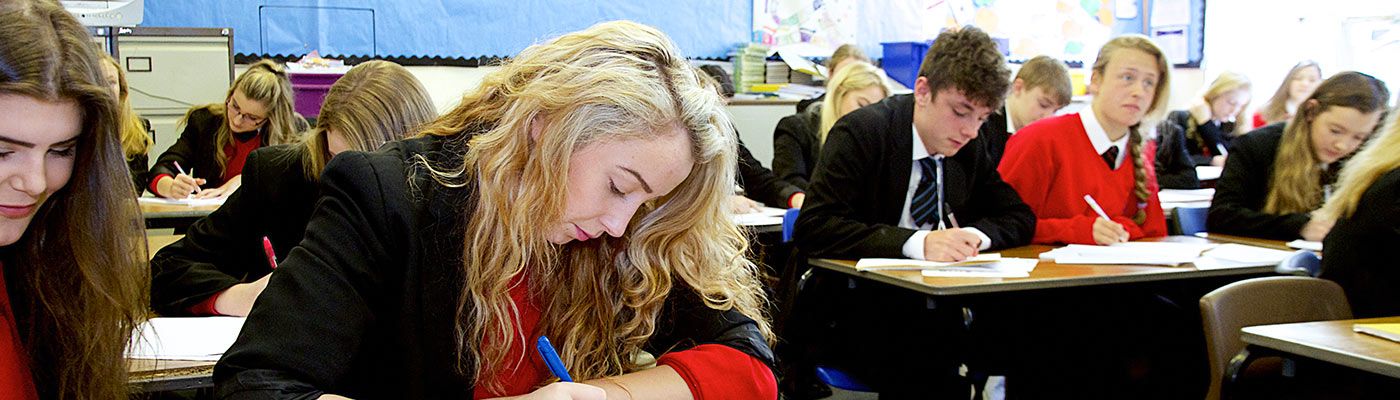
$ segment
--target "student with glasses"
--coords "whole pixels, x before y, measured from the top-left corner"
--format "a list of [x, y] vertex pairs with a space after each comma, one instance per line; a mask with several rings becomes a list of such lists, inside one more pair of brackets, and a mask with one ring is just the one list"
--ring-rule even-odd
[[166, 198], [183, 198], [192, 195], [202, 198], [222, 197], [231, 193], [241, 185], [241, 171], [249, 153], [260, 147], [296, 142], [296, 134], [308, 128], [306, 120], [294, 112], [292, 87], [284, 69], [272, 60], [263, 60], [254, 64], [235, 80], [222, 104], [208, 104], [192, 108], [181, 121], [185, 127], [179, 139], [159, 157], [150, 174], [153, 178], [148, 185], [152, 193]]

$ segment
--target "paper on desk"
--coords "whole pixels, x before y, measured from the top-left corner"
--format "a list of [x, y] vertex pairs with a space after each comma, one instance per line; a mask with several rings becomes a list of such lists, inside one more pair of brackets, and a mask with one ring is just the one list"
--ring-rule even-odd
[[1117, 264], [1140, 265], [1178, 265], [1196, 260], [1202, 252], [1218, 245], [1209, 243], [1142, 242], [1128, 242], [1106, 246], [1084, 245], [1070, 245], [1042, 253], [1038, 256], [1042, 260], [1055, 262], [1059, 264]]
[[1288, 251], [1238, 244], [1222, 244], [1204, 253], [1194, 264], [1197, 269], [1205, 270], [1213, 269], [1251, 267], [1275, 265], [1293, 253]]
[[760, 207], [760, 211], [734, 215], [734, 219], [736, 224], [744, 226], [755, 226], [778, 225], [782, 224], [784, 215], [787, 210], [770, 207]]
[[827, 70], [824, 66], [818, 65], [789, 49], [778, 49], [777, 53], [791, 70], [821, 77], [827, 77]]
[[1002, 258], [996, 261], [981, 263], [963, 264], [933, 269], [925, 269], [920, 272], [924, 277], [972, 277], [995, 278], [1021, 278], [1028, 277], [1040, 261], [1036, 259], [1018, 258]]
[[1202, 181], [1217, 180], [1222, 176], [1223, 167], [1204, 165], [1195, 167], [1198, 176], [1198, 180]]
[[996, 253], [983, 253], [963, 261], [957, 262], [940, 262], [909, 259], [881, 258], [864, 258], [857, 261], [856, 269], [868, 271], [879, 270], [913, 270], [942, 268], [982, 263], [991, 263], [1001, 259], [1000, 254]]
[[154, 197], [139, 197], [137, 202], [148, 204], [177, 205], [183, 205], [191, 207], [209, 205], [223, 205], [228, 196], [222, 197], [203, 199], [190, 198], [178, 199], [174, 199]]
[[171, 317], [153, 318], [141, 324], [127, 349], [127, 358], [178, 360], [217, 361], [234, 342], [246, 318], [217, 316], [218, 317]]
[[1292, 248], [1315, 251], [1323, 251], [1323, 246], [1322, 242], [1316, 241], [1307, 241], [1300, 239], [1288, 242], [1286, 245]]
[[1158, 192], [1158, 198], [1161, 203], [1173, 203], [1211, 201], [1215, 193], [1215, 189], [1211, 188], [1193, 189], [1189, 190], [1181, 189], [1163, 189]]

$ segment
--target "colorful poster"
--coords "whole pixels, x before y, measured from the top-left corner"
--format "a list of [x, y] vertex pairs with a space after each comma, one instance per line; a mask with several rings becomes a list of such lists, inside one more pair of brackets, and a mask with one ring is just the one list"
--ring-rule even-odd
[[761, 43], [777, 48], [785, 48], [805, 57], [826, 57], [843, 43], [855, 43], [857, 39], [856, 12], [858, 2], [851, 0], [754, 0], [753, 42]]

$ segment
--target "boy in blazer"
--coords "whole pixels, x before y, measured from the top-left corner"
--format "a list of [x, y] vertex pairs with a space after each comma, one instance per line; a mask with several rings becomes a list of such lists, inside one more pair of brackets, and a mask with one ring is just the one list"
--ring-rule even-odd
[[[925, 57], [911, 95], [894, 96], [845, 115], [830, 130], [794, 231], [795, 245], [808, 256], [839, 258], [885, 257], [951, 261], [963, 260], [985, 250], [1027, 245], [1034, 234], [1035, 215], [1010, 186], [1003, 182], [977, 132], [993, 111], [1000, 108], [1010, 85], [1010, 74], [996, 45], [986, 33], [972, 26], [942, 33]], [[955, 308], [927, 306], [922, 297], [876, 285], [860, 285], [851, 291], [845, 279], [819, 279], [806, 283], [801, 298], [794, 306], [791, 325], [830, 330], [824, 335], [809, 333], [787, 336], [793, 342], [819, 337], [834, 338], [830, 346], [815, 342], [801, 344], [819, 361], [829, 366], [849, 366], [844, 369], [885, 398], [966, 398], [970, 385], [956, 373], [963, 358], [956, 346], [907, 346], [912, 343], [963, 343], [963, 333], [937, 329], [961, 315]], [[796, 376], [806, 372], [794, 366]]]

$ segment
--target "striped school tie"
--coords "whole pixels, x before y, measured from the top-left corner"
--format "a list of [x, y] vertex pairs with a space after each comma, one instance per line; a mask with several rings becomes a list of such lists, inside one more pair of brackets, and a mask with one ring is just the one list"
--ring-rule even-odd
[[911, 216], [916, 226], [921, 227], [938, 221], [942, 211], [942, 207], [940, 199], [941, 191], [938, 186], [939, 176], [941, 172], [941, 161], [931, 156], [918, 160], [922, 171], [922, 175], [911, 203]]

